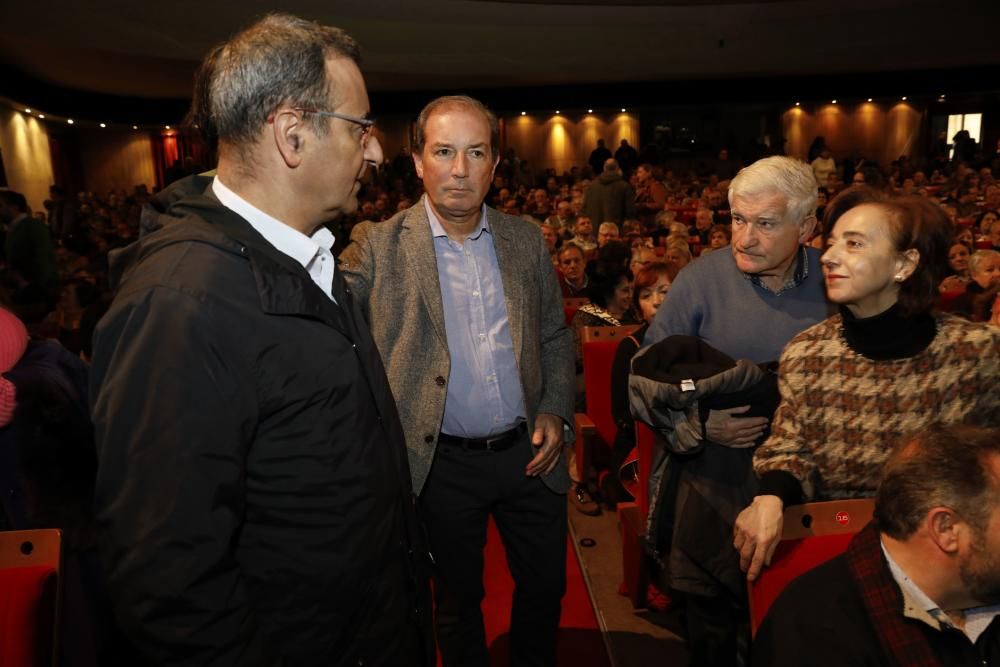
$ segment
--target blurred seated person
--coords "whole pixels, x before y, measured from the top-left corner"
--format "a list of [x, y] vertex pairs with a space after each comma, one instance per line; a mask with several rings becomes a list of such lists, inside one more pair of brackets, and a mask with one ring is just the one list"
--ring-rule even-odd
[[821, 259], [828, 297], [841, 312], [800, 333], [784, 348], [779, 365], [780, 402], [770, 436], [754, 453], [754, 469], [760, 479], [759, 494], [736, 520], [734, 545], [751, 582], [770, 560], [781, 534], [784, 507], [805, 502], [874, 496], [879, 470], [888, 453], [886, 445], [935, 421], [988, 425], [1000, 423], [1000, 334], [984, 325], [972, 323], [950, 314], [932, 312], [938, 297], [938, 286], [948, 270], [947, 254], [952, 234], [951, 225], [940, 208], [920, 198], [889, 199], [867, 188], [867, 201], [855, 199], [855, 205], [839, 216], [828, 235], [827, 249]]
[[990, 228], [994, 223], [1000, 220], [1000, 215], [996, 210], [988, 209], [978, 215], [973, 226], [974, 233], [984, 238], [989, 236]]
[[558, 253], [560, 276], [559, 282], [563, 298], [579, 298], [588, 296], [589, 278], [585, 270], [586, 266], [585, 254], [582, 248], [571, 241], [564, 243]]
[[582, 374], [582, 331], [583, 327], [610, 326], [620, 326], [630, 324], [637, 324], [638, 320], [631, 308], [632, 300], [631, 275], [626, 268], [615, 270], [591, 276], [587, 294], [591, 302], [584, 305], [573, 315], [572, 326], [576, 343], [576, 352], [577, 372]]
[[712, 210], [706, 207], [701, 207], [697, 209], [694, 225], [688, 231], [689, 236], [698, 236], [700, 245], [705, 246], [709, 246], [709, 236], [715, 223]]
[[966, 283], [964, 294], [952, 301], [951, 312], [976, 321], [986, 321], [990, 319], [989, 310], [996, 292], [1000, 284], [1000, 252], [990, 249], [974, 251], [968, 261], [970, 280]]
[[551, 225], [558, 235], [562, 238], [571, 238], [573, 235], [573, 225], [575, 217], [570, 201], [561, 201], [557, 204], [555, 212], [545, 219], [546, 223]]
[[679, 271], [689, 264], [693, 258], [688, 245], [686, 241], [679, 238], [672, 238], [668, 239], [663, 258], [666, 263]]
[[537, 189], [532, 192], [530, 197], [523, 208], [523, 212], [531, 215], [542, 221], [552, 213], [551, 205], [549, 201], [548, 195], [544, 189]]
[[714, 225], [709, 235], [708, 246], [702, 250], [701, 255], [704, 255], [712, 251], [727, 247], [731, 243], [732, 231], [731, 226], [727, 225]]
[[964, 292], [971, 279], [969, 269], [970, 249], [962, 243], [953, 243], [949, 249], [948, 258], [949, 273], [939, 286], [939, 291], [945, 293]]
[[652, 263], [660, 261], [653, 249], [645, 246], [638, 247], [633, 247], [629, 265], [629, 269], [635, 277], [640, 270]]
[[986, 233], [986, 237], [994, 250], [1000, 251], [1000, 219], [991, 223], [990, 224]]
[[555, 228], [550, 224], [546, 223], [542, 223], [539, 227], [554, 266], [558, 268], [559, 264], [558, 253], [558, 249], [562, 242]]
[[[627, 269], [619, 268], [590, 276], [590, 285], [587, 291], [590, 301], [575, 312], [571, 322], [575, 343], [576, 385], [576, 412], [586, 412], [585, 386], [583, 372], [583, 358], [582, 335], [584, 327], [598, 327], [619, 326], [638, 323], [631, 307], [631, 275]], [[581, 504], [581, 511], [588, 514], [600, 512], [600, 508], [596, 502], [596, 489], [585, 489], [577, 488], [577, 497]], [[571, 458], [569, 464], [572, 479], [577, 484], [588, 481], [575, 479], [575, 458]]]
[[792, 581], [771, 607], [753, 642], [753, 664], [768, 667], [824, 667], [828, 665], [862, 665], [874, 667], [901, 665], [1000, 665], [1000, 490], [1000, 429], [937, 423], [921, 429], [896, 445], [881, 471], [875, 502], [874, 520], [852, 539], [846, 552]]
[[618, 471], [635, 444], [635, 423], [630, 412], [628, 390], [628, 377], [631, 366], [631, 359], [642, 345], [648, 327], [667, 294], [677, 273], [676, 269], [663, 262], [652, 262], [641, 267], [636, 271], [632, 286], [631, 303], [632, 312], [638, 316], [642, 324], [636, 331], [621, 340], [616, 351], [611, 373], [611, 400], [612, 414], [618, 429], [616, 439], [613, 444], [607, 484], [602, 485], [602, 496], [612, 510], [616, 502], [630, 498], [625, 494], [618, 477]]
[[620, 238], [620, 232], [618, 224], [612, 221], [604, 221], [599, 227], [597, 237], [597, 249], [604, 247], [609, 241], [618, 241]]
[[574, 223], [574, 236], [570, 240], [584, 251], [585, 254], [589, 254], [597, 248], [597, 244], [593, 239], [593, 225], [590, 218], [583, 215], [578, 215]]
[[822, 219], [825, 212], [825, 208], [830, 199], [832, 198], [825, 189], [822, 188], [817, 191], [817, 218]]

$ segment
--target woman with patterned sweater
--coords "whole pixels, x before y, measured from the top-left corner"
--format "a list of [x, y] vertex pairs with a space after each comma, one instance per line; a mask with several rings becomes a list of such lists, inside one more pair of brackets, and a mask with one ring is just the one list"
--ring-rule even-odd
[[791, 504], [842, 498], [874, 496], [880, 469], [895, 439], [935, 421], [1000, 426], [1000, 335], [993, 329], [946, 314], [931, 313], [940, 281], [948, 271], [947, 256], [952, 232], [948, 218], [938, 207], [918, 198], [887, 200], [871, 191], [840, 215], [828, 236], [822, 263], [829, 300], [840, 305], [840, 313], [802, 332], [788, 343], [779, 362], [779, 386], [782, 398], [769, 439], [755, 452], [754, 467], [761, 483], [758, 495], [736, 520], [734, 545], [741, 555], [741, 565], [751, 582], [770, 560], [781, 534], [783, 508]]

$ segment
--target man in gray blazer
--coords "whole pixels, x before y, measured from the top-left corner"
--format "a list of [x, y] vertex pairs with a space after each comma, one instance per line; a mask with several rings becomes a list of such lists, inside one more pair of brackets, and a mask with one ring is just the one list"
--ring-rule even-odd
[[565, 576], [567, 472], [561, 454], [573, 412], [573, 339], [566, 327], [556, 275], [539, 229], [527, 221], [497, 212], [483, 205], [498, 159], [498, 128], [495, 116], [478, 101], [462, 96], [434, 99], [418, 116], [414, 161], [427, 193], [416, 205], [381, 223], [363, 223], [354, 229], [351, 244], [340, 257], [345, 277], [365, 310], [388, 373], [405, 431], [415, 492], [435, 560], [436, 625], [444, 666], [472, 667], [489, 664], [481, 611], [483, 553], [489, 516], [493, 517], [505, 544], [515, 587], [511, 623], [511, 659], [516, 665], [552, 665]]

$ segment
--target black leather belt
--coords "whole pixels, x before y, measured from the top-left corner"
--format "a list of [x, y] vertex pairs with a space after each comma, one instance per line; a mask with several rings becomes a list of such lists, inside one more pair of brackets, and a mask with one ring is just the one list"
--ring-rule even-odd
[[457, 446], [469, 450], [481, 451], [486, 450], [498, 452], [508, 449], [517, 441], [518, 437], [527, 432], [526, 422], [521, 422], [518, 426], [497, 435], [486, 438], [461, 438], [440, 432], [437, 443]]

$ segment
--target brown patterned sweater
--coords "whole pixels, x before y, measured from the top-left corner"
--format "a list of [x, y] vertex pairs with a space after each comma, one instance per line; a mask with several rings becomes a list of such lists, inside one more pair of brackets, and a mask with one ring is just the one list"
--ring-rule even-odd
[[936, 314], [937, 333], [930, 345], [913, 357], [875, 362], [857, 353], [844, 342], [841, 314], [834, 316], [802, 332], [790, 341], [780, 358], [779, 385], [782, 401], [773, 421], [771, 437], [756, 451], [753, 464], [758, 476], [779, 471], [790, 473], [801, 485], [806, 501], [874, 496], [881, 467], [896, 439], [933, 421], [970, 423], [991, 426], [1000, 426], [1000, 331], [974, 323], [946, 314]]

